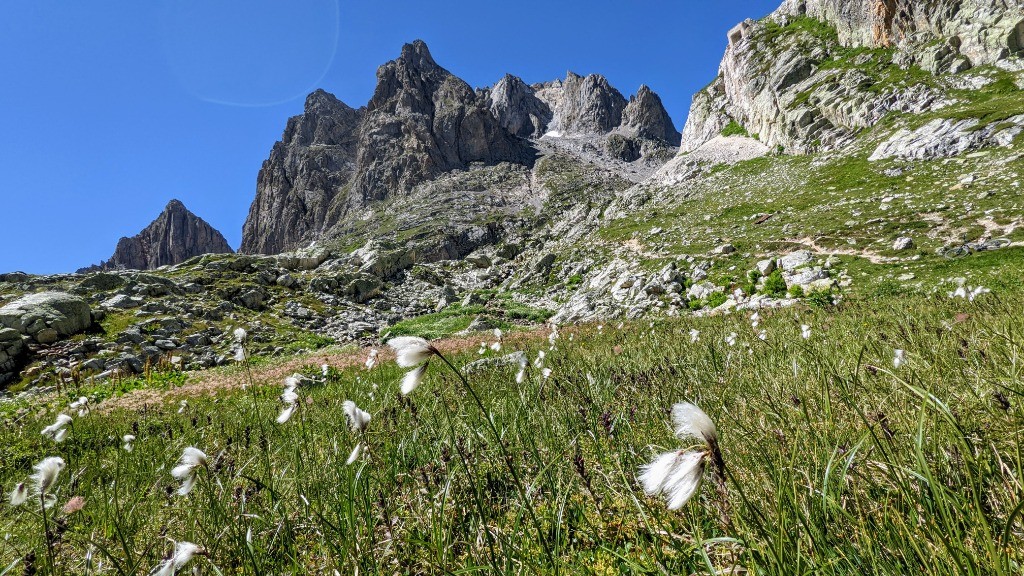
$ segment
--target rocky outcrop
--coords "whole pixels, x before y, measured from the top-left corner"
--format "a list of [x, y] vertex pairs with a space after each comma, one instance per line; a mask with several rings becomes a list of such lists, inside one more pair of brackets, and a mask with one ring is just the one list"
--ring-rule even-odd
[[307, 96], [303, 114], [289, 119], [282, 140], [275, 144], [268, 159], [264, 162], [257, 179], [257, 193], [243, 228], [243, 237], [240, 251], [247, 253], [278, 253], [304, 246], [322, 235], [331, 222], [328, 218], [332, 203], [344, 193], [354, 175], [360, 124], [365, 110], [355, 110], [321, 89]]
[[0, 308], [0, 329], [16, 330], [18, 334], [30, 337], [41, 344], [51, 344], [59, 339], [83, 332], [92, 325], [92, 312], [87, 301], [78, 296], [62, 292], [40, 292], [21, 297]]
[[675, 127], [659, 96], [652, 91], [648, 86], [642, 85], [634, 96], [629, 101], [622, 113], [622, 120], [618, 131], [629, 137], [661, 141], [674, 146], [678, 146], [680, 142], [680, 134]]
[[[764, 21], [745, 21], [728, 32], [728, 45], [715, 82], [695, 96], [680, 148], [683, 153], [695, 150], [734, 123], [769, 146], [793, 153], [806, 153], [840, 148], [850, 143], [857, 134], [891, 112], [914, 113], [942, 108], [952, 101], [935, 83], [921, 82], [902, 72], [913, 65], [934, 74], [957, 74], [975, 65], [999, 63], [1020, 52], [1024, 20], [1021, 1], [985, 0], [931, 0], [917, 3], [906, 0], [788, 0]], [[850, 51], [849, 47], [888, 48], [892, 50], [861, 53]]]
[[554, 112], [554, 116], [547, 130], [554, 136], [567, 136], [591, 134], [605, 134], [610, 132], [622, 123], [622, 115], [627, 102], [620, 92], [610, 85], [606, 78], [598, 74], [582, 76], [569, 72], [565, 80], [552, 82], [544, 86], [538, 94]]
[[505, 75], [489, 92], [489, 109], [497, 119], [500, 125], [511, 133], [522, 138], [539, 138], [545, 133], [553, 115], [549, 105], [537, 97], [533, 89], [519, 78], [511, 75]]
[[836, 28], [840, 42], [848, 46], [893, 47], [908, 43], [921, 45], [942, 38], [958, 38], [958, 51], [974, 65], [992, 64], [1018, 53], [1024, 48], [1024, 3], [1020, 0], [786, 0], [773, 16], [807, 16], [821, 20]]
[[[243, 229], [242, 252], [273, 254], [300, 249], [315, 241], [373, 227], [375, 223], [366, 224], [381, 201], [394, 201], [429, 192], [429, 184], [449, 174], [503, 166], [532, 168], [541, 147], [550, 152], [552, 147], [537, 140], [567, 136], [560, 150], [627, 161], [649, 158], [650, 170], [668, 157], [664, 151], [677, 144], [679, 136], [659, 97], [645, 85], [629, 102], [600, 75], [581, 76], [569, 73], [565, 80], [529, 86], [519, 78], [507, 74], [493, 88], [476, 90], [437, 64], [422, 41], [404, 45], [400, 57], [378, 68], [376, 91], [366, 107], [356, 111], [320, 89], [309, 96], [303, 114], [289, 120], [282, 140], [275, 145], [258, 178], [257, 193]], [[427, 246], [421, 253], [422, 258], [453, 253], [451, 246]], [[451, 238], [479, 236], [472, 225], [446, 234]], [[504, 202], [492, 196], [484, 205], [504, 210]], [[492, 174], [508, 173], [518, 182], [519, 170], [495, 170]], [[487, 190], [506, 189], [505, 185], [493, 182]], [[426, 211], [431, 214], [447, 212], [442, 206]], [[455, 253], [466, 249], [458, 239]], [[474, 202], [474, 212], [479, 211], [480, 202]], [[581, 142], [567, 142], [581, 136]]]
[[897, 158], [907, 160], [923, 160], [953, 156], [988, 146], [1011, 146], [1014, 138], [1024, 131], [1024, 116], [1017, 116], [998, 123], [983, 125], [976, 119], [955, 120], [945, 119], [936, 119], [914, 130], [904, 129], [898, 131], [889, 139], [879, 145], [868, 160], [874, 161], [891, 158]]
[[529, 143], [506, 130], [489, 110], [486, 93], [477, 93], [465, 82], [438, 65], [433, 59], [425, 43], [417, 41], [403, 47], [400, 57], [382, 66], [377, 73], [378, 83], [374, 94], [368, 105], [360, 133], [356, 162], [357, 166], [349, 205], [340, 207], [338, 212], [395, 194], [407, 193], [417, 184], [455, 169], [464, 169], [473, 161], [488, 164], [507, 162], [526, 164], [532, 161], [534, 154]]
[[79, 272], [102, 270], [129, 269], [152, 269], [160, 266], [177, 264], [195, 256], [211, 253], [232, 253], [233, 251], [221, 233], [190, 211], [179, 200], [171, 200], [158, 217], [137, 235], [120, 239], [111, 258], [101, 264], [80, 270]]

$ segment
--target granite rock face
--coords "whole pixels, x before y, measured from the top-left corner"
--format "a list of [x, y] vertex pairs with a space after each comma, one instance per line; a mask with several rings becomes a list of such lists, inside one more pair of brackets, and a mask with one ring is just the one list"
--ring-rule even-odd
[[[514, 181], [489, 184], [491, 190], [520, 187], [521, 169], [532, 170], [540, 149], [574, 148], [628, 162], [644, 158], [661, 159], [666, 149], [677, 144], [679, 137], [660, 99], [646, 86], [628, 101], [600, 75], [580, 76], [569, 72], [567, 79], [532, 86], [508, 74], [493, 87], [475, 90], [438, 64], [422, 41], [404, 45], [400, 56], [378, 68], [376, 92], [365, 108], [355, 110], [320, 89], [309, 96], [303, 114], [289, 120], [282, 140], [275, 145], [258, 178], [257, 193], [244, 226], [240, 252], [274, 254], [300, 249], [315, 242], [375, 226], [374, 214], [384, 201], [415, 207], [436, 214], [445, 208], [425, 206], [437, 200], [430, 190], [450, 187], [446, 175], [493, 167], [488, 178], [510, 174]], [[422, 257], [452, 251], [442, 246], [430, 246], [421, 251]], [[449, 230], [448, 237], [459, 238], [475, 232], [469, 228]], [[483, 204], [505, 209], [504, 201], [495, 195]], [[474, 181], [466, 192], [481, 192]]]
[[553, 117], [550, 106], [536, 96], [535, 91], [517, 76], [507, 75], [489, 91], [489, 107], [491, 112], [506, 130], [522, 138], [542, 137]]
[[507, 131], [489, 109], [486, 93], [475, 92], [469, 85], [440, 66], [434, 61], [425, 43], [418, 41], [403, 46], [401, 57], [382, 66], [377, 73], [378, 83], [374, 94], [368, 105], [360, 132], [356, 161], [356, 172], [348, 205], [337, 210], [342, 214], [369, 201], [380, 200], [391, 194], [409, 192], [417, 184], [455, 169], [464, 169], [471, 163], [496, 164], [502, 162], [529, 164], [535, 155], [529, 143]]
[[80, 297], [62, 292], [42, 292], [26, 295], [0, 308], [0, 327], [18, 331], [22, 335], [29, 336], [42, 343], [50, 344], [58, 337], [67, 337], [81, 332], [89, 328], [92, 323], [91, 309], [87, 302]]
[[160, 266], [177, 264], [195, 256], [211, 253], [233, 253], [223, 235], [203, 220], [191, 212], [179, 200], [171, 200], [158, 217], [137, 235], [120, 239], [114, 253], [110, 259], [98, 265], [82, 269], [80, 272], [102, 270], [131, 269], [153, 269]]
[[353, 109], [323, 90], [317, 90], [307, 97], [303, 114], [289, 119], [282, 140], [275, 144], [268, 159], [264, 162], [257, 178], [257, 193], [243, 228], [243, 238], [240, 251], [246, 253], [277, 253], [307, 245], [320, 236], [329, 225], [329, 211], [333, 202], [344, 193], [354, 173], [360, 123], [365, 111]]
[[[779, 9], [763, 21], [748, 20], [731, 29], [717, 79], [694, 97], [680, 147], [682, 152], [692, 152], [734, 123], [773, 149], [778, 148], [790, 153], [807, 153], [838, 149], [850, 144], [858, 133], [891, 112], [912, 113], [941, 109], [952, 101], [935, 83], [915, 82], [899, 71], [915, 67], [936, 75], [958, 74], [978, 65], [1018, 66], [1007, 62], [1024, 48], [1024, 2], [1017, 0], [786, 0]], [[858, 55], [849, 48], [886, 49]]]

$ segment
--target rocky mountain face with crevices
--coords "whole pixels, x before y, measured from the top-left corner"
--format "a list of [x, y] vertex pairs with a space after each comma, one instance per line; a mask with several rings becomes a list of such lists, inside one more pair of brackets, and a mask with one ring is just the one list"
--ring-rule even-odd
[[532, 86], [508, 74], [493, 87], [476, 90], [438, 64], [422, 41], [404, 45], [399, 57], [378, 69], [376, 91], [367, 106], [356, 111], [322, 90], [309, 95], [303, 114], [289, 120], [282, 140], [276, 144], [258, 176], [257, 193], [243, 229], [242, 252], [273, 254], [348, 234], [367, 220], [381, 201], [400, 198], [443, 176], [478, 166], [514, 165], [530, 169], [545, 150], [564, 142], [578, 149], [577, 153], [607, 155], [612, 161], [631, 162], [659, 156], [678, 144], [678, 134], [659, 97], [645, 85], [629, 101], [601, 75], [580, 76], [570, 72], [566, 79]]
[[859, 132], [874, 125], [891, 112], [919, 114], [951, 105], [947, 87], [929, 79], [964, 72], [975, 67], [1018, 67], [1016, 56], [1024, 46], [1024, 4], [1018, 1], [990, 0], [787, 0], [772, 15], [760, 21], [745, 20], [728, 33], [728, 44], [717, 79], [694, 97], [689, 118], [683, 131], [681, 151], [694, 151], [733, 124], [769, 146], [792, 154], [839, 149], [851, 143]]
[[179, 263], [198, 255], [232, 253], [233, 251], [222, 234], [202, 219], [191, 212], [178, 200], [171, 200], [158, 217], [134, 237], [121, 237], [111, 258], [97, 265], [81, 269], [79, 272], [120, 269], [146, 270]]

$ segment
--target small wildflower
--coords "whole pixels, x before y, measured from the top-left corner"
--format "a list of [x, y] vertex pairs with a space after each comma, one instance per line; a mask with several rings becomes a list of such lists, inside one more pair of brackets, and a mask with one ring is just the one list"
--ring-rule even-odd
[[652, 496], [664, 496], [669, 510], [676, 510], [682, 507], [700, 488], [708, 458], [715, 463], [720, 481], [724, 478], [724, 464], [718, 446], [717, 430], [712, 420], [698, 407], [689, 403], [681, 403], [673, 406], [672, 413], [675, 435], [680, 439], [695, 438], [705, 445], [705, 450], [683, 450], [661, 453], [650, 463], [641, 467], [639, 479], [646, 493]]
[[82, 510], [85, 505], [85, 499], [81, 496], [74, 496], [66, 503], [62, 509], [62, 512], [67, 515], [70, 515]]
[[16, 507], [25, 503], [28, 498], [28, 486], [23, 482], [16, 485], [10, 496], [10, 505]]
[[359, 458], [362, 452], [362, 444], [360, 441], [355, 447], [350, 454], [346, 461], [346, 465], [350, 465], [356, 462]]
[[201, 466], [205, 466], [208, 461], [206, 454], [200, 450], [194, 447], [186, 447], [176, 466], [172, 469], [171, 474], [172, 477], [182, 482], [182, 486], [178, 489], [177, 493], [182, 496], [189, 494], [195, 484], [196, 478], [196, 470]]
[[360, 433], [364, 432], [372, 418], [368, 412], [361, 410], [352, 400], [346, 400], [342, 406], [344, 412], [350, 428], [353, 432]]
[[177, 542], [172, 557], [160, 564], [157, 569], [153, 572], [153, 576], [173, 576], [190, 561], [192, 560], [195, 555], [204, 553], [200, 547], [190, 542]]
[[47, 457], [34, 466], [35, 473], [29, 478], [34, 482], [36, 494], [45, 494], [48, 490], [56, 481], [59, 474], [65, 466], [64, 460], [59, 457]]
[[516, 383], [521, 385], [524, 380], [527, 368], [529, 364], [528, 359], [524, 352], [519, 354], [518, 360], [518, 364], [519, 368], [516, 374], [515, 379]]
[[67, 427], [72, 421], [72, 417], [63, 413], [58, 415], [55, 422], [51, 425], [44, 428], [41, 432], [43, 436], [48, 437], [59, 443], [63, 441], [67, 434]]

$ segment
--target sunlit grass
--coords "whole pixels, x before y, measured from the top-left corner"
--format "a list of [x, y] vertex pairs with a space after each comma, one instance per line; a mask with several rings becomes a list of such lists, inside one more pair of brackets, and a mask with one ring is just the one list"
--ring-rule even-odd
[[[58, 445], [38, 434], [63, 406], [54, 405], [0, 426], [0, 480], [8, 493], [45, 456], [62, 456], [68, 465], [53, 491], [58, 502], [48, 515], [58, 574], [143, 574], [172, 553], [174, 541], [196, 542], [210, 554], [192, 562], [226, 574], [349, 573], [704, 573], [741, 566], [759, 574], [1019, 574], [1022, 553], [1021, 484], [1021, 355], [1024, 345], [1023, 297], [996, 292], [971, 303], [942, 296], [892, 296], [845, 302], [840, 309], [764, 310], [756, 330], [745, 315], [563, 329], [552, 351], [546, 339], [523, 340], [531, 364], [523, 384], [515, 385], [516, 363], [469, 374], [523, 487], [521, 494], [485, 416], [452, 372], [432, 364], [422, 385], [405, 398], [397, 392], [402, 370], [383, 357], [375, 369], [333, 369], [322, 383], [320, 365], [309, 365], [293, 418], [277, 426], [282, 382], [258, 382], [257, 388], [189, 399], [182, 413], [176, 398], [155, 409], [76, 415], [66, 440]], [[724, 511], [710, 482], [678, 513], [645, 496], [636, 479], [638, 468], [660, 451], [679, 449], [668, 416], [672, 404], [686, 399], [700, 406], [717, 423], [727, 474], [728, 504]], [[0, 571], [49, 573], [40, 515], [26, 504], [0, 515]], [[191, 494], [181, 497], [170, 471], [188, 445], [210, 456]], [[350, 431], [341, 405], [349, 399], [374, 416], [363, 435]], [[85, 498], [84, 509], [66, 515], [60, 508], [74, 495]], [[457, 367], [480, 357], [475, 347], [452, 358]], [[363, 442], [367, 453], [350, 466], [345, 464], [357, 442]], [[531, 362], [546, 349], [547, 380]], [[906, 365], [893, 367], [894, 350], [906, 350]], [[125, 434], [136, 436], [131, 453], [122, 449]], [[811, 326], [811, 338], [801, 338], [801, 324]], [[503, 353], [525, 348], [507, 341]], [[691, 344], [690, 329], [700, 330], [699, 341]]]

